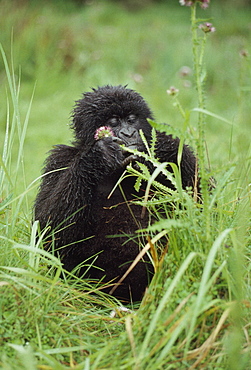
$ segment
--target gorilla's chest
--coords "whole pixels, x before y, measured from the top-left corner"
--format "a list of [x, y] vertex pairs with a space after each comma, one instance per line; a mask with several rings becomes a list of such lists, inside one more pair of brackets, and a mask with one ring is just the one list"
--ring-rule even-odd
[[136, 198], [135, 193], [136, 193], [133, 182], [124, 181], [114, 189], [116, 182], [112, 181], [112, 179], [105, 179], [108, 180], [99, 184], [97, 188], [97, 200], [95, 208], [96, 220], [96, 231], [99, 230], [96, 234], [102, 234], [108, 236], [114, 235], [121, 236], [130, 236], [135, 233], [136, 230], [147, 226], [147, 216], [143, 219], [141, 218], [142, 208], [141, 206], [134, 204]]

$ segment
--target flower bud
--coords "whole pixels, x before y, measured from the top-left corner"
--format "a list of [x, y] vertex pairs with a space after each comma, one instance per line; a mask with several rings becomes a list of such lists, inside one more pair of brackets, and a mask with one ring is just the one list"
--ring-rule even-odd
[[99, 140], [105, 137], [114, 136], [114, 134], [111, 128], [112, 127], [106, 126], [102, 126], [96, 130], [95, 133], [94, 138], [95, 140]]

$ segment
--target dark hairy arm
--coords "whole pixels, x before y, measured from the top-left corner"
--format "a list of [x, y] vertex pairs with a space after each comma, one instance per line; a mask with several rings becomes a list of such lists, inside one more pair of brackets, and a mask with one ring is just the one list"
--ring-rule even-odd
[[[179, 138], [173, 138], [173, 136], [158, 132], [157, 138], [156, 151], [156, 156], [160, 162], [170, 162], [178, 165], [178, 155], [180, 140]], [[180, 167], [182, 183], [183, 188], [190, 187], [194, 188], [195, 183], [196, 171], [196, 158], [193, 152], [189, 146], [184, 144], [182, 150], [182, 154], [181, 158]], [[172, 170], [169, 167], [168, 170]]]
[[[93, 203], [95, 199], [96, 188], [103, 178], [116, 170], [125, 166], [125, 157], [118, 143], [119, 139], [112, 137], [107, 137], [100, 140], [96, 141], [87, 152], [76, 147], [61, 145], [56, 146], [50, 153], [43, 172], [44, 174], [34, 208], [35, 212], [35, 220], [40, 220], [40, 227], [42, 231], [48, 224], [53, 231], [63, 229], [60, 233], [60, 238], [65, 243], [69, 243], [83, 236], [83, 230], [88, 229], [91, 233], [91, 223], [94, 216], [91, 211]], [[69, 227], [71, 223], [75, 224], [73, 236]]]

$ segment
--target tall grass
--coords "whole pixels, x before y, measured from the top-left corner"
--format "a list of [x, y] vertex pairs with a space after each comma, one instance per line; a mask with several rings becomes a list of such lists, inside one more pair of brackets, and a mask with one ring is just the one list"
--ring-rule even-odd
[[[18, 99], [20, 89], [19, 78], [17, 81], [12, 64], [10, 68], [7, 59], [1, 44], [0, 49], [5, 66], [9, 89], [7, 96], [7, 112], [5, 138], [3, 144], [3, 150], [0, 159], [1, 166], [0, 177], [1, 201], [0, 209], [1, 217], [1, 228], [4, 232], [4, 238], [22, 238], [24, 231], [21, 227], [19, 231], [18, 225], [21, 224], [20, 220], [27, 215], [29, 206], [26, 201], [27, 185], [25, 179], [25, 173], [23, 157], [23, 147], [29, 118], [30, 106], [23, 123], [21, 122]], [[20, 181], [23, 184], [20, 186]], [[13, 149], [15, 146], [15, 152]]]
[[[88, 354], [90, 349], [86, 350], [86, 341], [91, 343], [96, 331], [101, 333], [95, 340], [96, 345], [106, 342], [104, 335], [109, 314], [103, 319], [107, 305], [110, 313], [115, 304], [109, 297], [103, 296], [94, 283], [91, 285], [87, 282], [80, 281], [63, 270], [59, 260], [47, 252], [40, 248], [42, 238], [36, 239], [38, 225], [36, 221], [31, 227], [31, 220], [25, 217], [30, 214], [27, 202], [26, 195], [40, 179], [36, 179], [28, 187], [25, 181], [25, 172], [23, 160], [24, 139], [29, 118], [30, 106], [22, 124], [19, 109], [19, 100], [20, 84], [16, 80], [14, 72], [9, 65], [4, 51], [1, 45], [1, 51], [5, 66], [9, 89], [7, 96], [8, 112], [12, 112], [7, 117], [5, 138], [1, 160], [1, 205], [0, 209], [1, 223], [0, 245], [1, 255], [0, 279], [1, 299], [0, 307], [1, 333], [1, 362], [2, 368], [21, 369], [37, 369], [37, 356], [41, 359], [45, 358], [52, 368], [64, 368], [59, 364], [66, 358], [69, 363], [74, 363], [71, 351], [78, 351]], [[80, 333], [83, 329], [85, 333], [85, 338], [82, 343]], [[113, 329], [111, 324], [107, 333], [109, 338]], [[57, 355], [57, 360], [52, 359], [50, 353]], [[73, 333], [71, 340], [68, 335], [68, 329]], [[56, 346], [65, 348], [49, 350]], [[63, 275], [69, 279], [58, 279]], [[18, 147], [17, 151], [13, 149], [14, 145]], [[9, 94], [11, 98], [11, 105], [8, 99]], [[72, 315], [75, 319], [70, 323]], [[60, 331], [58, 335], [54, 335], [56, 331]], [[34, 350], [38, 351], [35, 358]], [[82, 329], [77, 324], [78, 319]], [[19, 185], [22, 180], [24, 186]], [[89, 319], [91, 324], [88, 329]], [[20, 191], [23, 186], [24, 190]]]
[[[198, 148], [204, 145], [209, 122], [216, 126], [232, 127], [234, 136], [236, 122], [247, 116], [245, 104], [250, 90], [250, 60], [246, 56], [241, 67], [238, 112], [235, 122], [201, 105], [193, 96], [187, 107], [181, 93], [173, 97], [177, 116], [182, 118], [181, 128], [174, 127], [171, 132], [191, 142], [197, 143], [199, 164], [204, 163], [205, 167], [201, 174], [206, 180], [212, 175], [217, 178], [217, 185], [210, 194], [204, 189], [208, 201], [199, 204], [179, 186], [179, 170], [175, 168], [172, 180], [177, 186], [177, 190], [173, 192], [157, 183], [155, 177], [149, 177], [143, 167], [138, 171], [131, 169], [132, 174], [141, 178], [145, 177], [156, 190], [153, 198], [144, 199], [140, 204], [158, 217], [157, 221], [144, 232], [153, 237], [150, 242], [152, 251], [158, 251], [153, 257], [156, 274], [140, 306], [130, 307], [133, 311], [126, 314], [118, 310], [115, 318], [110, 318], [110, 312], [121, 303], [102, 293], [97, 283], [79, 279], [64, 271], [59, 260], [43, 250], [40, 239], [35, 238], [38, 225], [30, 223], [30, 203], [26, 195], [37, 184], [38, 179], [30, 184], [26, 181], [27, 171], [24, 165], [25, 139], [31, 112], [36, 99], [32, 100], [32, 87], [26, 113], [20, 112], [22, 86], [21, 75], [16, 75], [13, 59], [8, 58], [1, 46], [2, 56], [8, 88], [6, 95], [6, 126], [4, 143], [1, 156], [0, 246], [1, 250], [0, 285], [0, 363], [2, 369], [59, 369], [145, 369], [248, 369], [250, 364], [251, 311], [250, 272], [251, 245], [250, 228], [250, 210], [251, 200], [250, 177], [251, 150], [236, 151], [234, 139], [222, 144], [228, 151], [225, 160], [207, 174], [206, 169], [206, 153]], [[200, 116], [198, 125], [203, 124], [206, 133], [200, 132], [194, 118], [199, 109]], [[150, 147], [147, 159], [157, 162]], [[212, 68], [205, 49], [205, 67]], [[202, 69], [194, 78], [201, 82]], [[117, 8], [109, 4], [107, 8], [115, 13]], [[156, 128], [162, 130], [165, 126], [157, 124]], [[159, 165], [158, 171], [166, 171]], [[195, 35], [194, 42], [199, 46]], [[188, 18], [189, 9], [185, 9]], [[101, 81], [107, 76], [105, 72]]]

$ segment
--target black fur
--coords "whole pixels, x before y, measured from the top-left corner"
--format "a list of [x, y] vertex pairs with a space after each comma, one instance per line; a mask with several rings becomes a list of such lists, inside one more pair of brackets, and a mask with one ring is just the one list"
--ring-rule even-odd
[[[49, 224], [54, 232], [53, 242], [49, 241], [47, 247], [58, 251], [65, 268], [71, 270], [82, 262], [98, 254], [93, 266], [84, 276], [115, 283], [125, 272], [131, 263], [139, 253], [139, 248], [135, 232], [139, 228], [147, 226], [148, 219], [141, 219], [141, 207], [131, 204], [134, 220], [118, 187], [108, 200], [107, 197], [130, 161], [134, 162], [134, 157], [129, 155], [122, 150], [120, 144], [135, 147], [142, 151], [144, 147], [138, 132], [140, 127], [149, 141], [152, 130], [146, 118], [154, 119], [152, 113], [145, 101], [137, 92], [121, 86], [104, 86], [84, 94], [82, 99], [77, 101], [73, 113], [72, 127], [75, 135], [73, 146], [59, 145], [54, 148], [47, 159], [44, 170], [46, 174], [43, 178], [35, 203], [35, 219], [40, 221], [41, 230]], [[140, 300], [151, 278], [152, 270], [151, 264], [145, 260], [138, 263], [122, 284], [115, 290], [114, 295], [125, 300]], [[177, 153], [180, 139], [157, 132], [156, 155], [161, 162], [170, 162], [177, 163]], [[196, 168], [196, 160], [191, 150], [185, 145], [183, 149], [181, 165], [182, 183], [184, 188], [194, 184]], [[135, 177], [126, 177], [121, 184], [124, 194], [129, 202], [139, 195], [134, 189]], [[95, 130], [104, 125], [111, 126], [115, 137], [108, 137], [98, 140], [94, 139]], [[81, 269], [80, 273], [84, 274], [91, 259]], [[117, 237], [107, 237], [113, 235]]]

